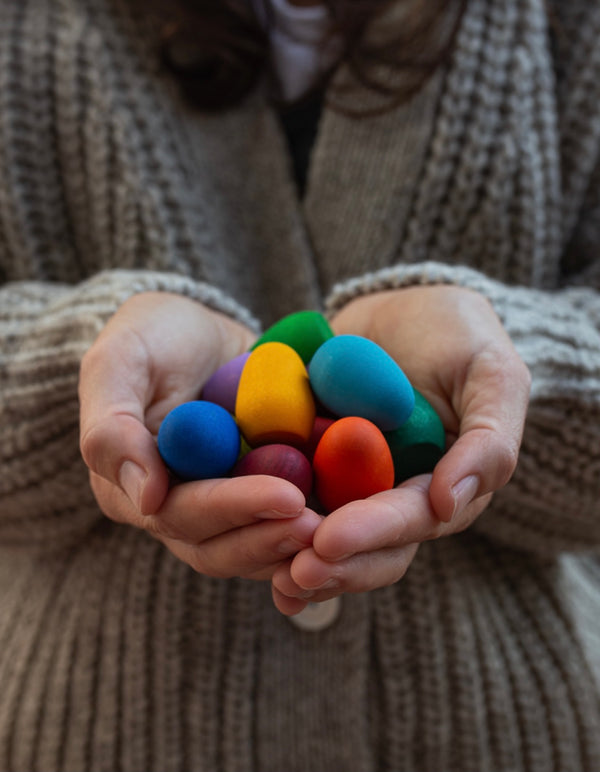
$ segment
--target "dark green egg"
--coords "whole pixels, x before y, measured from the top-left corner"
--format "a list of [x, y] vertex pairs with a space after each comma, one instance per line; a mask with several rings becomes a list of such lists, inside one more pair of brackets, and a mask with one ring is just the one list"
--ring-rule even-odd
[[415, 475], [431, 472], [444, 453], [445, 447], [445, 431], [441, 419], [433, 407], [415, 388], [415, 405], [409, 418], [402, 426], [395, 430], [384, 433], [393, 457], [395, 473], [395, 486]]

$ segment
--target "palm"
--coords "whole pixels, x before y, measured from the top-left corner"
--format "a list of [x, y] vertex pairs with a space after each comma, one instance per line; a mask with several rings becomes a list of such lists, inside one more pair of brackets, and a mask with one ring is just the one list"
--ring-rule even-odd
[[[251, 344], [252, 338], [250, 331], [221, 315], [210, 311], [193, 301], [163, 293], [149, 294], [131, 299], [121, 310], [117, 321], [121, 338], [129, 337], [128, 355], [132, 361], [138, 362], [139, 371], [128, 375], [145, 407], [145, 423], [151, 432], [155, 434], [166, 413], [178, 404], [198, 397], [205, 381], [221, 364], [240, 353]], [[110, 322], [103, 334], [110, 338], [113, 332]]]

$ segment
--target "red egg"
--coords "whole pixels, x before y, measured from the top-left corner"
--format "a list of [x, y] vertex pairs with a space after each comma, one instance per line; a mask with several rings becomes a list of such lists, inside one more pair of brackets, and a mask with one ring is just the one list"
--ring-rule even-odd
[[394, 466], [391, 452], [383, 434], [373, 423], [366, 419], [352, 416], [339, 419], [325, 431], [316, 449], [313, 461], [315, 492], [322, 505], [330, 512], [353, 500], [366, 498], [380, 491], [391, 489], [394, 484]]
[[309, 461], [312, 461], [317, 446], [326, 430], [334, 423], [336, 419], [322, 416], [316, 416], [311, 434], [307, 442], [298, 446], [298, 449], [307, 457]]
[[299, 488], [306, 498], [310, 495], [312, 488], [312, 481], [313, 477], [311, 465], [307, 458], [297, 449], [287, 445], [274, 443], [255, 448], [238, 460], [231, 473], [234, 476], [264, 474], [278, 477], [288, 480]]

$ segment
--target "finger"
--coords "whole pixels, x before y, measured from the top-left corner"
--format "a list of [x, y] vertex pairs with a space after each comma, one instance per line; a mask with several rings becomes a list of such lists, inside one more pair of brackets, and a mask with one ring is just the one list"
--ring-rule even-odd
[[270, 579], [276, 567], [283, 561], [311, 545], [313, 535], [320, 521], [319, 516], [307, 509], [299, 517], [275, 521], [267, 520], [229, 531], [199, 544], [195, 544], [166, 537], [159, 537], [164, 544], [178, 557], [200, 573], [214, 577], [223, 578], [239, 577], [259, 579]]
[[289, 519], [302, 514], [306, 500], [300, 490], [286, 480], [262, 475], [217, 479], [184, 483], [171, 488], [163, 504], [155, 515], [142, 515], [120, 488], [97, 475], [92, 475], [92, 486], [97, 499], [104, 512], [115, 521], [128, 523], [147, 530], [153, 534], [194, 543], [199, 543], [229, 531], [266, 519]]
[[302, 600], [298, 598], [289, 597], [280, 592], [277, 588], [272, 585], [271, 588], [273, 602], [278, 611], [287, 616], [292, 616], [299, 613], [308, 605], [308, 601]]
[[315, 531], [322, 518], [311, 510], [305, 509], [296, 517], [290, 517], [278, 520], [264, 520], [248, 518], [249, 525], [243, 525], [220, 535], [210, 538], [199, 544], [192, 540], [188, 541], [186, 535], [173, 531], [168, 517], [142, 516], [120, 489], [97, 475], [91, 474], [92, 487], [105, 513], [115, 521], [131, 524], [145, 530], [164, 544], [174, 555], [197, 571], [207, 575], [224, 578], [239, 576], [255, 579], [270, 579], [275, 568], [284, 560], [310, 544]]
[[350, 502], [325, 518], [315, 534], [313, 544], [315, 552], [325, 561], [340, 561], [360, 553], [367, 553], [392, 548], [397, 548], [449, 535], [467, 528], [486, 506], [490, 496], [480, 498], [467, 507], [450, 523], [440, 521], [432, 507], [429, 495], [429, 474], [410, 479], [395, 489], [379, 493], [365, 500]]
[[185, 483], [174, 487], [156, 516], [175, 537], [181, 536], [189, 541], [200, 542], [231, 530], [265, 519], [292, 518], [302, 513], [305, 508], [305, 497], [295, 485], [284, 479], [267, 475], [250, 475], [241, 477], [215, 479]]
[[169, 476], [167, 470], [158, 453], [154, 439], [142, 424], [130, 415], [110, 416], [81, 436], [81, 453], [90, 470], [108, 482], [119, 487], [127, 497], [137, 512], [147, 515], [157, 511], [166, 496], [169, 486]]
[[529, 399], [530, 375], [520, 358], [509, 347], [498, 350], [486, 350], [475, 357], [458, 401], [457, 412], [461, 417], [460, 435], [434, 469], [430, 490], [431, 502], [436, 515], [445, 522], [450, 521], [474, 499], [499, 489], [508, 482], [516, 466]]
[[358, 554], [347, 559], [335, 562], [325, 561], [310, 547], [300, 552], [293, 558], [289, 571], [281, 567], [274, 573], [272, 582], [274, 587], [283, 595], [304, 601], [321, 602], [344, 593], [358, 593], [365, 592], [395, 583], [401, 579], [408, 569], [418, 549], [418, 545], [414, 544], [396, 548], [386, 548], [375, 552]]
[[111, 348], [110, 337], [104, 342], [96, 344], [84, 358], [81, 368], [79, 393], [80, 401], [80, 445], [82, 456], [91, 471], [114, 484], [124, 491], [136, 509], [145, 514], [156, 512], [168, 491], [168, 473], [156, 446], [156, 442], [144, 424], [144, 410], [149, 398], [149, 384], [148, 363], [142, 348], [126, 331], [118, 347]]
[[307, 603], [313, 599], [316, 593], [316, 589], [303, 587], [294, 580], [291, 575], [292, 562], [291, 558], [278, 566], [272, 577], [272, 589], [277, 593], [277, 597], [281, 596], [299, 601]]

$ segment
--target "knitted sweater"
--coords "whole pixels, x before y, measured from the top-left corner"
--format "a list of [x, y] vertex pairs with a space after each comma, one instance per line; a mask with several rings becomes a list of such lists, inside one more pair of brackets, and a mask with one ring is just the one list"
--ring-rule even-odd
[[[186, 106], [156, 60], [156, 25], [138, 0], [0, 0], [0, 771], [257, 772], [437, 772], [596, 771], [600, 769], [600, 74], [600, 1], [554, 0], [559, 31], [552, 36], [543, 0], [470, 0], [451, 61], [407, 105], [361, 120], [325, 107], [312, 154], [305, 198], [298, 200], [282, 130], [260, 87], [238, 108], [207, 116]], [[144, 532], [108, 521], [95, 504], [78, 448], [77, 369], [82, 355], [122, 300], [143, 290], [166, 290], [197, 299], [259, 329], [292, 309], [323, 308], [332, 313], [354, 296], [377, 289], [446, 282], [478, 289], [489, 298], [532, 373], [533, 385], [520, 462], [513, 478], [469, 531], [422, 545], [406, 577], [394, 586], [342, 598], [339, 617], [320, 631], [302, 630], [274, 609], [267, 583], [207, 578], [192, 571]], [[377, 98], [359, 89], [354, 105], [370, 106]]]

